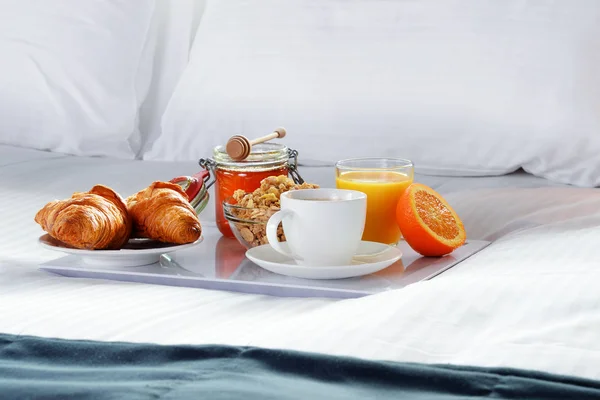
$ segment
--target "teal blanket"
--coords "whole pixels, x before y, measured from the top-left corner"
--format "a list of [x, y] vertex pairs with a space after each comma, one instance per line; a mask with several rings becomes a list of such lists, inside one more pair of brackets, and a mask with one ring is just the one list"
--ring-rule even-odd
[[500, 368], [483, 368], [372, 361], [316, 354], [248, 347], [216, 346], [163, 346], [148, 344], [114, 343], [50, 339], [0, 334], [0, 399], [17, 399], [89, 398], [98, 399], [301, 399], [453, 399], [600, 399], [600, 382], [535, 372]]

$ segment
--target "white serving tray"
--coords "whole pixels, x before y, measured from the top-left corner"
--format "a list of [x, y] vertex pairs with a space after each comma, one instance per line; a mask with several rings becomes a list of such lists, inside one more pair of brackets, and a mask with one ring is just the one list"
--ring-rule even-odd
[[40, 269], [66, 277], [98, 279], [231, 291], [289, 297], [312, 297], [355, 298], [404, 287], [419, 281], [431, 279], [449, 269], [486, 247], [491, 242], [483, 241], [469, 241], [450, 255], [440, 258], [432, 258], [422, 257], [416, 253], [403, 241], [398, 245], [403, 253], [402, 259], [388, 268], [373, 274], [361, 277], [337, 280], [310, 280], [288, 277], [272, 273], [256, 265], [245, 257], [245, 250], [236, 240], [222, 237], [214, 227], [206, 227], [203, 232], [204, 242], [192, 248], [161, 256], [160, 262], [150, 265], [135, 267], [105, 267], [87, 266], [76, 256], [71, 255], [53, 260], [40, 265]]

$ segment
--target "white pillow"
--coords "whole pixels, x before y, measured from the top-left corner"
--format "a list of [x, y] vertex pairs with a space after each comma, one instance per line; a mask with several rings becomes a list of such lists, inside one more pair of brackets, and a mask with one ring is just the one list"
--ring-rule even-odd
[[600, 185], [600, 1], [592, 0], [458, 0], [454, 1], [322, 0], [209, 0], [192, 49], [191, 60], [163, 117], [162, 134], [144, 159], [191, 160], [210, 155], [212, 146], [224, 142], [232, 134], [259, 136], [282, 124], [288, 129], [287, 145], [300, 151], [300, 159], [331, 163], [346, 157], [394, 156], [412, 159], [419, 173], [458, 175], [497, 175], [523, 168], [542, 177], [578, 185]]
[[0, 143], [80, 155], [134, 158], [140, 146], [140, 137], [137, 123], [139, 107], [150, 85], [152, 50], [145, 47], [155, 0], [123, 0], [101, 1], [79, 0], [0, 0]]
[[142, 139], [142, 146], [139, 153], [148, 151], [155, 139], [159, 136], [161, 131], [160, 127], [162, 116], [177, 84], [188, 63], [191, 48], [205, 5], [205, 0], [182, 0], [170, 1], [157, 1], [152, 21], [151, 43], [146, 42], [146, 47], [152, 50], [153, 61], [148, 63], [151, 67], [152, 79], [148, 94], [140, 109], [139, 122]]

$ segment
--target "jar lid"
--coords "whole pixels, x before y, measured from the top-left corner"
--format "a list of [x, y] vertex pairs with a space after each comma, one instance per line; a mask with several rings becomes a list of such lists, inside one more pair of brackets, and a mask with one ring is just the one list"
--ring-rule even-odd
[[286, 162], [289, 158], [288, 149], [285, 145], [274, 143], [262, 143], [253, 146], [249, 155], [247, 158], [241, 161], [234, 161], [226, 152], [225, 146], [221, 145], [214, 148], [213, 153], [214, 160], [218, 166], [237, 167], [262, 167], [280, 164]]

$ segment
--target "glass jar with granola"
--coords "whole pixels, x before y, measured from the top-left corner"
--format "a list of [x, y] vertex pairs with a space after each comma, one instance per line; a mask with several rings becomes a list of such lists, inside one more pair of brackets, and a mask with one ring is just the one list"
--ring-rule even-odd
[[[236, 190], [232, 196], [224, 201], [223, 207], [225, 217], [229, 222], [235, 236], [241, 244], [249, 248], [269, 243], [266, 236], [266, 224], [270, 217], [280, 209], [280, 197], [282, 193], [293, 190], [308, 189], [317, 189], [318, 185], [304, 182], [299, 184], [285, 175], [267, 177], [262, 180], [259, 187], [250, 193], [243, 190]], [[278, 237], [280, 241], [286, 241], [281, 224], [278, 229]]]
[[270, 176], [292, 176], [294, 183], [303, 183], [302, 179], [297, 172], [297, 152], [281, 144], [269, 143], [253, 145], [250, 155], [242, 161], [234, 161], [228, 155], [224, 146], [218, 146], [213, 149], [213, 159], [200, 159], [199, 164], [204, 168], [211, 172], [213, 181], [207, 184], [207, 188], [214, 184], [214, 193], [216, 222], [219, 230], [225, 237], [235, 237], [223, 213], [223, 201], [233, 195], [236, 190], [241, 190], [245, 192], [252, 192], [260, 186], [262, 180]]

